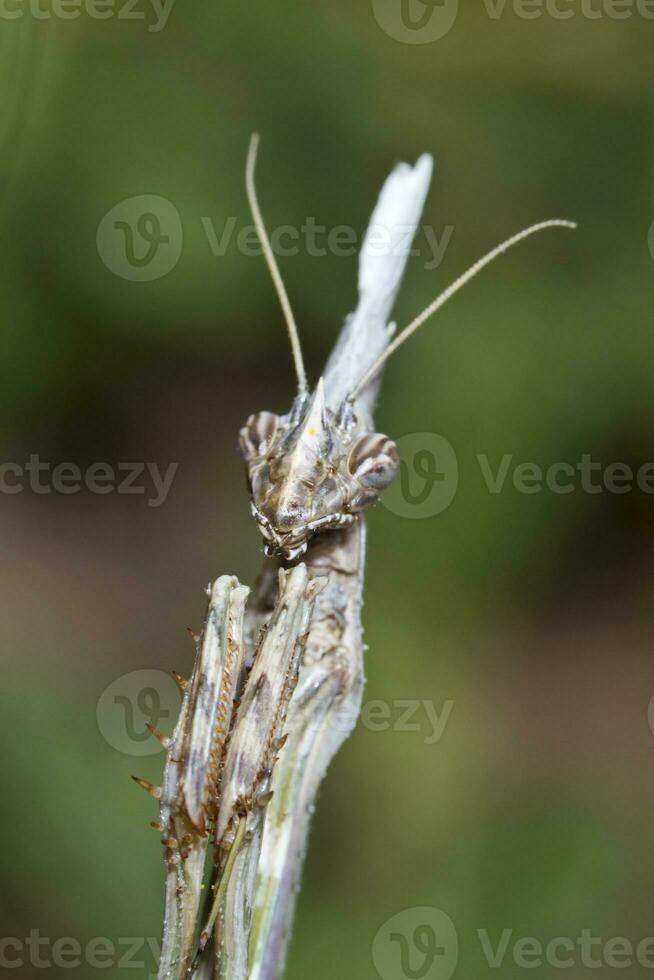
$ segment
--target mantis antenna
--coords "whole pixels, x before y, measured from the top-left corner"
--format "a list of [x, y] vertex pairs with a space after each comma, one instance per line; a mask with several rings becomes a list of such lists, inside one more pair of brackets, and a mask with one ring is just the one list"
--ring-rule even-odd
[[361, 392], [377, 373], [389, 357], [429, 318], [483, 269], [511, 247], [531, 235], [547, 228], [558, 227], [573, 229], [577, 227], [576, 223], [564, 220], [554, 219], [533, 225], [516, 234], [497, 246], [474, 264], [448, 287], [395, 338], [367, 371], [346, 400], [352, 404]]
[[298, 330], [283, 281], [268, 236], [258, 202], [255, 185], [255, 173], [256, 161], [259, 143], [259, 134], [252, 133], [246, 167], [246, 188], [249, 203], [258, 237], [262, 247], [265, 259], [283, 311], [286, 322], [298, 381], [299, 393], [304, 394], [307, 389], [307, 383]]

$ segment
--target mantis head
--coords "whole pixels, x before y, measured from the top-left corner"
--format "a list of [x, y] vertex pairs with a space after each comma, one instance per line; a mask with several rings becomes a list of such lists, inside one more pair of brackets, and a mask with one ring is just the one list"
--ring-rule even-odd
[[240, 433], [240, 451], [246, 462], [251, 495], [251, 509], [264, 538], [266, 555], [282, 555], [287, 560], [294, 560], [306, 552], [310, 538], [318, 531], [341, 528], [351, 524], [362, 510], [376, 503], [382, 491], [394, 478], [400, 465], [396, 445], [384, 435], [362, 431], [351, 412], [341, 414], [337, 417], [325, 404], [322, 378], [312, 395], [304, 394], [297, 397], [289, 414], [283, 417], [266, 411], [250, 416]]

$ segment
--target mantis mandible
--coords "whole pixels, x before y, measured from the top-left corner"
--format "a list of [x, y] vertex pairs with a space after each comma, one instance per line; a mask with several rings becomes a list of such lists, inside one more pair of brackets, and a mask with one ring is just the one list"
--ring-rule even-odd
[[[233, 980], [274, 980], [282, 975], [310, 819], [317, 789], [333, 756], [357, 722], [364, 681], [361, 614], [365, 555], [365, 511], [376, 503], [399, 469], [399, 454], [392, 439], [375, 431], [372, 418], [382, 369], [391, 354], [486, 265], [526, 237], [550, 227], [575, 228], [571, 221], [551, 220], [531, 226], [490, 251], [444, 291], [393, 339], [396, 327], [388, 321], [410, 249], [396, 245], [413, 241], [431, 179], [432, 158], [424, 154], [413, 168], [401, 163], [386, 180], [359, 257], [359, 305], [346, 321], [321, 378], [310, 392], [303, 361], [298, 330], [258, 203], [254, 178], [259, 137], [252, 138], [246, 169], [247, 194], [258, 235], [286, 321], [298, 383], [298, 391], [287, 415], [262, 411], [247, 418], [238, 442], [247, 470], [252, 514], [261, 532], [267, 559], [253, 594], [233, 577], [223, 576], [208, 590], [209, 606], [190, 682], [178, 679], [185, 694], [179, 719], [171, 739], [155, 732], [168, 750], [162, 787], [136, 780], [161, 802], [159, 823], [166, 860], [166, 908], [159, 980], [226, 978]], [[372, 244], [376, 228], [386, 230], [389, 246], [382, 255]], [[212, 844], [210, 888], [205, 887], [205, 868]]]

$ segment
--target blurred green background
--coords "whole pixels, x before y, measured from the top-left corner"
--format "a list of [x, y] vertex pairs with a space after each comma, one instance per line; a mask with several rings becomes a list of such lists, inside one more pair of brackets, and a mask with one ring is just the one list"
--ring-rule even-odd
[[[573, 1], [571, 19], [520, 17], [510, 4], [492, 18], [482, 0], [461, 3], [453, 28], [432, 43], [408, 44], [380, 27], [380, 2], [319, 4], [178, 0], [160, 31], [154, 9], [139, 0], [142, 19], [41, 16], [8, 0], [0, 17], [0, 241], [2, 460], [22, 465], [32, 453], [51, 465], [151, 461], [180, 464], [165, 505], [150, 508], [146, 494], [2, 493], [2, 627], [5, 656], [2, 690], [2, 937], [111, 938], [160, 936], [163, 869], [153, 803], [128, 781], [132, 772], [157, 782], [164, 756], [135, 757], [125, 737], [104, 738], [95, 708], [108, 685], [134, 670], [190, 670], [193, 650], [183, 628], [201, 625], [208, 579], [229, 571], [251, 584], [260, 564], [260, 539], [250, 517], [235, 434], [250, 411], [287, 408], [295, 382], [282, 321], [263, 263], [231, 242], [222, 257], [213, 254], [205, 229], [249, 225], [242, 178], [249, 133], [260, 130], [259, 191], [269, 227], [314, 221], [363, 231], [383, 178], [397, 161], [432, 151], [437, 169], [423, 220], [438, 233], [453, 228], [443, 262], [429, 271], [422, 256], [412, 257], [395, 314], [405, 323], [469, 263], [502, 238], [533, 221], [556, 216], [577, 219], [578, 232], [550, 232], [527, 243], [486, 273], [390, 362], [376, 425], [392, 436], [434, 431], [449, 440], [459, 460], [459, 489], [449, 509], [427, 520], [407, 520], [380, 506], [371, 516], [366, 601], [367, 699], [388, 705], [388, 726], [360, 726], [334, 763], [319, 797], [287, 972], [289, 980], [372, 980], [374, 938], [387, 919], [425, 905], [448, 913], [459, 935], [458, 977], [497, 976], [483, 955], [478, 930], [521, 937], [627, 937], [635, 944], [653, 933], [652, 735], [647, 712], [654, 688], [651, 630], [653, 497], [645, 493], [518, 493], [509, 479], [501, 493], [489, 494], [477, 460], [576, 464], [582, 456], [637, 467], [654, 459], [651, 316], [654, 268], [647, 237], [654, 214], [653, 23], [634, 10], [630, 18], [590, 17]], [[151, 281], [129, 281], [107, 267], [95, 241], [101, 220], [116, 204], [141, 195], [163, 196], [179, 212], [184, 244], [174, 269]], [[313, 380], [356, 297], [356, 258], [311, 254], [302, 246], [281, 259]], [[411, 719], [419, 730], [400, 730], [398, 701], [453, 702], [442, 736], [432, 744], [424, 712]], [[133, 977], [155, 973], [155, 960], [141, 950]], [[88, 966], [50, 969], [49, 976], [96, 975]], [[406, 977], [382, 949], [384, 980]], [[499, 975], [522, 976], [509, 948]], [[24, 951], [23, 977], [44, 973]], [[547, 962], [530, 973], [555, 978], [562, 970]], [[577, 953], [568, 977], [589, 973]], [[387, 0], [384, 16], [398, 19], [397, 3]], [[615, 975], [605, 960], [594, 976]], [[635, 962], [624, 975], [649, 975]]]

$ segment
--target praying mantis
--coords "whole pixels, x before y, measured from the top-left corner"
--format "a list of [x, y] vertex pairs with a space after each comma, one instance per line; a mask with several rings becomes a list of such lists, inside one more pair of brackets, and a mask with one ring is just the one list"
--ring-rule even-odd
[[[252, 515], [263, 537], [266, 562], [253, 591], [231, 576], [221, 576], [208, 590], [208, 608], [190, 681], [177, 677], [184, 694], [179, 720], [171, 737], [154, 732], [168, 751], [162, 784], [156, 787], [137, 779], [159, 802], [166, 871], [165, 921], [158, 980], [274, 980], [282, 975], [310, 821], [317, 789], [331, 760], [357, 721], [364, 683], [362, 609], [365, 555], [365, 511], [377, 502], [400, 468], [396, 443], [374, 429], [372, 417], [383, 366], [390, 355], [465, 284], [504, 251], [536, 232], [553, 227], [575, 228], [574, 223], [555, 219], [530, 226], [489, 252], [447, 288], [397, 336], [389, 318], [410, 249], [397, 243], [413, 241], [431, 180], [432, 158], [424, 154], [413, 167], [400, 163], [385, 182], [359, 256], [359, 305], [346, 321], [318, 384], [309, 389], [295, 320], [258, 203], [254, 177], [259, 139], [252, 137], [246, 168], [247, 195], [262, 249], [285, 317], [299, 389], [286, 415], [262, 411], [247, 418], [238, 442], [247, 470]], [[379, 227], [389, 232], [390, 246], [381, 254], [372, 242]]]

